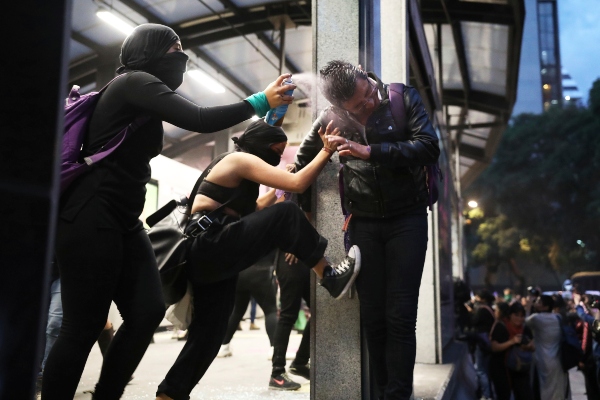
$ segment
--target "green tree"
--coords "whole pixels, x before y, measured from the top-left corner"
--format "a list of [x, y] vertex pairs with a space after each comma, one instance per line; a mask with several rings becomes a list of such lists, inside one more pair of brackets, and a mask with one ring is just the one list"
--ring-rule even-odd
[[[510, 237], [516, 231], [529, 243], [530, 250], [529, 255], [557, 270], [569, 273], [575, 270], [600, 269], [599, 251], [600, 201], [600, 80], [597, 80], [590, 92], [589, 108], [553, 108], [540, 115], [524, 114], [516, 116], [506, 131], [490, 166], [465, 193], [466, 196], [477, 197], [488, 218], [497, 218], [502, 215], [507, 219], [501, 225], [495, 227], [502, 233], [485, 240], [480, 236], [481, 243], [496, 242], [500, 250], [501, 238]], [[480, 247], [474, 256], [482, 252]], [[495, 222], [491, 220], [484, 223], [491, 224]]]

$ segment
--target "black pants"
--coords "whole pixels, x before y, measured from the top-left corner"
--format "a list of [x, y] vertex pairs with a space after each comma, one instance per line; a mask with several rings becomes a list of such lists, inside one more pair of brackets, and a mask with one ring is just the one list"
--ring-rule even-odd
[[361, 322], [365, 333], [372, 369], [380, 395], [387, 400], [395, 399], [408, 400], [412, 394], [414, 364], [416, 355], [416, 339], [415, 335], [418, 298], [427, 244], [427, 214], [409, 215], [383, 219], [360, 218], [352, 217], [350, 230], [351, 242], [359, 247], [361, 252], [362, 267], [356, 282], [360, 303]]
[[514, 400], [525, 400], [534, 399], [533, 390], [531, 384], [530, 371], [519, 372], [508, 370], [504, 365], [497, 362], [492, 362], [490, 366], [490, 378], [493, 384], [496, 395], [496, 400], [511, 400], [511, 394], [514, 394]]
[[273, 271], [274, 251], [249, 268], [241, 272], [238, 277], [235, 293], [235, 301], [233, 311], [229, 319], [226, 335], [223, 340], [223, 344], [228, 344], [233, 337], [239, 324], [248, 308], [249, 302], [252, 296], [264, 312], [265, 318], [265, 328], [272, 347], [277, 323], [277, 314], [276, 287], [274, 283]]
[[[314, 267], [323, 256], [328, 241], [318, 234], [297, 205], [289, 202], [282, 202], [234, 221], [226, 218], [215, 224], [204, 234], [197, 237], [192, 245], [189, 259], [188, 276], [194, 288], [194, 315], [186, 344], [163, 382], [159, 385], [157, 394], [163, 393], [176, 400], [189, 400], [189, 394], [202, 377], [217, 354], [225, 336], [228, 321], [233, 307], [237, 274], [255, 263], [275, 248], [280, 248], [295, 255], [310, 267]], [[201, 302], [208, 302], [208, 306]]]
[[[281, 307], [279, 320], [275, 331], [272, 376], [275, 377], [285, 372], [286, 356], [291, 331], [300, 311], [302, 300], [303, 298], [310, 308], [310, 271], [300, 262], [297, 264], [289, 265], [285, 260], [284, 252], [280, 252], [276, 268], [277, 279], [279, 283], [280, 291], [280, 299]], [[310, 321], [308, 321], [299, 347], [295, 358], [294, 363], [300, 365], [304, 365], [308, 363], [310, 356]]]
[[96, 399], [119, 399], [125, 387], [145, 352], [157, 327], [163, 318], [165, 311], [156, 261], [147, 235], [143, 229], [131, 234], [115, 230], [98, 228], [98, 217], [103, 210], [92, 203], [81, 211], [73, 223], [58, 220], [56, 250], [62, 289], [63, 321], [59, 336], [48, 357], [43, 377], [43, 396], [45, 400], [61, 400], [73, 398], [90, 351], [106, 323], [111, 301], [115, 302], [123, 318], [123, 323], [118, 330], [105, 356], [95, 394]]

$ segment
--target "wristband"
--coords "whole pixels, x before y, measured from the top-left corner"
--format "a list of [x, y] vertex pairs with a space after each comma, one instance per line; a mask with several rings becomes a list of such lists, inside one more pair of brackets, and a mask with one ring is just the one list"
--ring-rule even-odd
[[262, 118], [266, 115], [270, 108], [267, 98], [264, 92], [261, 92], [253, 94], [245, 99], [254, 109], [257, 116]]
[[331, 155], [335, 152], [334, 151], [326, 147], [323, 147], [322, 150], [325, 151]]

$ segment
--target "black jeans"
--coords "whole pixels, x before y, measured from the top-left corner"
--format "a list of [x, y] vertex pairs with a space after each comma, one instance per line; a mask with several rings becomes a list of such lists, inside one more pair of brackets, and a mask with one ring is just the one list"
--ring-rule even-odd
[[69, 223], [62, 220], [58, 221], [56, 252], [59, 267], [62, 290], [63, 320], [59, 336], [48, 357], [43, 377], [43, 396], [45, 400], [61, 400], [73, 398], [90, 351], [106, 323], [111, 301], [115, 302], [123, 318], [123, 323], [118, 330], [104, 357], [101, 373], [95, 391], [95, 399], [120, 399], [125, 387], [145, 352], [157, 327], [164, 317], [165, 310], [158, 271], [153, 251], [144, 229], [133, 233], [124, 233], [118, 230], [98, 228], [98, 217], [103, 210], [92, 203], [81, 211], [73, 223]]
[[252, 296], [264, 312], [265, 318], [265, 327], [271, 346], [273, 345], [274, 336], [277, 323], [277, 312], [276, 289], [274, 282], [273, 272], [274, 250], [257, 263], [240, 273], [238, 277], [235, 293], [235, 301], [233, 311], [229, 319], [226, 335], [223, 340], [223, 344], [228, 344], [233, 337], [239, 324], [248, 308], [249, 302]]
[[[277, 279], [279, 283], [280, 291], [280, 302], [281, 304], [279, 320], [275, 331], [272, 376], [275, 377], [285, 372], [286, 356], [291, 330], [298, 317], [303, 298], [310, 308], [310, 271], [301, 263], [290, 265], [285, 261], [285, 253], [280, 251], [276, 268]], [[310, 356], [310, 321], [308, 321], [299, 347], [295, 358], [294, 363], [300, 365], [304, 365], [308, 363]]]
[[191, 281], [204, 284], [214, 282], [233, 277], [243, 270], [251, 266], [275, 248], [294, 254], [310, 268], [314, 267], [323, 256], [327, 245], [327, 240], [318, 234], [298, 206], [290, 202], [282, 202], [245, 216], [238, 220], [230, 217], [219, 218], [208, 230], [194, 240], [190, 250], [188, 276]]
[[328, 241], [320, 236], [296, 204], [289, 202], [282, 202], [236, 220], [225, 218], [212, 225], [208, 231], [195, 239], [191, 247], [187, 272], [194, 289], [194, 314], [186, 344], [163, 382], [159, 385], [157, 394], [163, 393], [176, 400], [189, 400], [189, 394], [202, 377], [216, 356], [225, 336], [227, 326], [234, 302], [236, 282], [238, 273], [254, 264], [274, 249], [280, 248], [295, 255], [304, 261], [305, 265], [312, 267], [322, 258]]
[[158, 387], [157, 394], [163, 393], [176, 400], [189, 399], [189, 394], [200, 380], [207, 370], [218, 353], [221, 344], [227, 328], [229, 317], [233, 308], [235, 296], [235, 290], [237, 278], [233, 277], [219, 282], [207, 284], [193, 284], [193, 296], [194, 312], [192, 321], [188, 329], [188, 338], [174, 364]]
[[380, 395], [387, 400], [395, 399], [408, 400], [412, 394], [414, 364], [416, 355], [416, 339], [415, 334], [419, 291], [423, 269], [428, 238], [427, 216], [425, 212], [418, 215], [407, 215], [383, 219], [377, 219], [352, 217], [350, 230], [351, 242], [359, 247], [361, 252], [362, 267], [356, 282], [360, 303], [361, 322], [365, 333], [370, 359], [370, 363]]

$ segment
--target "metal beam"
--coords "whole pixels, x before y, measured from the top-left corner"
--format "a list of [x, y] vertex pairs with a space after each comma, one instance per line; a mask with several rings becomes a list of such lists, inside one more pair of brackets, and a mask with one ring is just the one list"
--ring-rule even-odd
[[[282, 57], [282, 51], [269, 39], [267, 35], [262, 32], [258, 32], [260, 33], [256, 33], [257, 38], [279, 59], [283, 58]], [[248, 18], [248, 11], [240, 8], [234, 3], [230, 0], [219, 0], [225, 7], [236, 15], [244, 18]], [[286, 56], [285, 56], [284, 60], [286, 68], [293, 74], [301, 72], [299, 68]]]
[[464, 157], [478, 161], [488, 163], [489, 161], [486, 156], [484, 148], [481, 148], [463, 143], [460, 143], [459, 148], [459, 154]]
[[463, 124], [447, 126], [446, 129], [449, 130], [459, 130], [470, 129], [489, 128], [493, 127], [504, 126], [505, 124], [501, 122], [489, 122], [487, 123]]
[[103, 47], [78, 32], [74, 31], [71, 31], [71, 38], [77, 42], [89, 48], [94, 51], [94, 52], [99, 53], [103, 51]]
[[[218, 19], [203, 22], [206, 17], [182, 22], [178, 24], [180, 27], [174, 28], [180, 36], [189, 38], [216, 30], [220, 30], [225, 26], [231, 26], [238, 27], [250, 23], [258, 23], [268, 21], [274, 17], [286, 15], [297, 25], [311, 26], [311, 8], [310, 3], [302, 5], [298, 4], [292, 4], [285, 2], [267, 4], [261, 7], [235, 8], [238, 10], [243, 11], [243, 15], [234, 11], [215, 15]], [[197, 23], [194, 21], [202, 21]]]
[[[515, 21], [512, 6], [499, 4], [468, 2], [459, 1], [455, 2], [447, 3], [448, 12], [452, 20], [456, 20], [472, 22], [490, 23], [504, 25], [513, 25]], [[423, 22], [435, 24], [440, 23], [448, 23], [445, 11], [439, 0], [422, 0], [420, 3]]]
[[[505, 97], [492, 94], [487, 92], [471, 91], [469, 98], [469, 109], [471, 109], [505, 117], [505, 116], [509, 111], [509, 103]], [[465, 107], [464, 98], [465, 98], [465, 94], [464, 90], [444, 89], [442, 102], [447, 105], [455, 105]]]
[[199, 48], [191, 48], [192, 53], [193, 52], [201, 59], [222, 75], [233, 84], [237, 88], [243, 93], [243, 97], [251, 96], [255, 91], [249, 87], [243, 82], [234, 75], [227, 70], [226, 67], [221, 64], [203, 50]]
[[186, 140], [174, 141], [170, 141], [171, 146], [162, 149], [161, 155], [169, 158], [173, 158], [178, 156], [188, 151], [208, 143], [215, 140], [215, 135], [222, 133], [217, 131], [216, 133], [202, 134], [198, 134], [191, 138]]
[[181, 38], [182, 44], [185, 43], [187, 48], [192, 47], [201, 46], [219, 41], [237, 37], [244, 35], [253, 34], [266, 31], [273, 29], [272, 22], [268, 21], [256, 22], [252, 22], [233, 28], [226, 26], [221, 26], [222, 29], [204, 33], [197, 35], [192, 38]]

